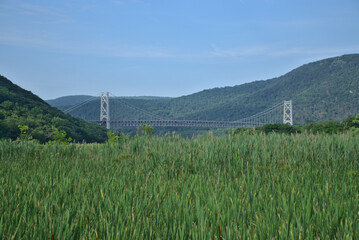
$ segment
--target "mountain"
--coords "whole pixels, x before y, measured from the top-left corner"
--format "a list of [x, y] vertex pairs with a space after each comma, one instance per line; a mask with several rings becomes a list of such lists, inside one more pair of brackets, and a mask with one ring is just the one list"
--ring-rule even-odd
[[[359, 113], [359, 54], [350, 54], [326, 59], [306, 64], [297, 68], [282, 76], [276, 78], [248, 83], [231, 87], [215, 88], [176, 98], [154, 99], [149, 100], [143, 99], [111, 99], [111, 105], [113, 110], [112, 119], [132, 119], [135, 114], [125, 105], [130, 105], [167, 119], [236, 120], [253, 115], [285, 100], [293, 100], [293, 116], [295, 124], [331, 120], [341, 120]], [[87, 119], [99, 119], [100, 100], [98, 99], [83, 106], [70, 114]], [[119, 101], [123, 103], [118, 105]]]
[[11, 81], [0, 75], [0, 138], [10, 138], [15, 139], [20, 135], [19, 125], [27, 125], [30, 129], [30, 135], [42, 142], [50, 140], [54, 131], [53, 127], [66, 131], [68, 137], [70, 137], [76, 141], [80, 142], [84, 141], [89, 142], [103, 142], [107, 139], [106, 132], [106, 128], [92, 124], [80, 119], [75, 118], [67, 114], [65, 114], [57, 108], [52, 107], [47, 103], [29, 91], [25, 90], [11, 82]]
[[76, 95], [72, 96], [67, 96], [56, 98], [57, 99], [45, 100], [45, 102], [46, 102], [52, 106], [55, 107], [68, 106], [75, 105], [82, 102], [87, 100], [93, 97], [94, 96], [86, 95]]
[[[95, 96], [85, 95], [74, 95], [70, 96], [65, 96], [54, 99], [46, 100], [44, 101], [54, 107], [61, 108], [70, 107], [72, 106], [91, 99], [95, 99], [96, 97]], [[170, 97], [166, 97], [148, 96], [124, 96], [123, 99], [132, 99], [151, 100], [166, 99], [170, 99]], [[101, 98], [97, 96], [98, 100]]]
[[205, 91], [188, 97], [189, 101], [199, 101], [206, 98], [213, 98], [217, 96], [221, 96], [225, 98], [227, 102], [220, 104], [211, 108], [204, 108], [203, 110], [186, 116], [188, 118], [192, 118], [196, 116], [206, 117], [212, 119], [219, 118], [235, 120], [237, 118], [248, 116], [260, 111], [284, 100], [293, 100], [293, 116], [296, 123], [303, 122], [301, 123], [329, 120], [342, 120], [359, 112], [359, 54], [351, 54], [322, 60], [304, 65], [280, 77], [271, 79], [266, 81], [260, 81], [233, 87]]

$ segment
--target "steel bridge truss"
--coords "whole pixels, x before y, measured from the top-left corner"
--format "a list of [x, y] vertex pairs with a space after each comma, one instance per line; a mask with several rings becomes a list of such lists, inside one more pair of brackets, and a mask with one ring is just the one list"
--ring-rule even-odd
[[[264, 125], [266, 123], [258, 122], [250, 122], [228, 121], [214, 121], [192, 120], [120, 120], [114, 121], [110, 121], [111, 126], [120, 127], [136, 127], [144, 125], [156, 127], [197, 127], [220, 128], [251, 128]], [[106, 125], [106, 121], [90, 121], [97, 123], [101, 125]]]

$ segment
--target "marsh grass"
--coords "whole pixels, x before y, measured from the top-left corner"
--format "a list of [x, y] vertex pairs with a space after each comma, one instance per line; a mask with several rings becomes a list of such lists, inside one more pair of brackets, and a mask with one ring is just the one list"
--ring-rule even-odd
[[177, 136], [165, 137], [138, 136], [123, 140], [116, 144], [63, 144], [43, 145], [31, 142], [18, 142], [0, 141], [0, 239], [126, 239], [219, 239], [252, 239], [359, 239], [359, 137], [351, 135], [314, 135], [306, 134], [289, 136], [276, 134], [264, 135], [242, 135], [215, 137], [210, 134], [196, 139], [184, 139]]

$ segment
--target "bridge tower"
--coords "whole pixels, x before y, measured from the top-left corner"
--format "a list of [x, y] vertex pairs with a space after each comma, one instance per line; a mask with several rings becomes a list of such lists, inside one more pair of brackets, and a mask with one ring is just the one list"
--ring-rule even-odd
[[109, 129], [110, 129], [110, 107], [109, 96], [109, 92], [102, 92], [101, 95], [101, 100], [100, 117], [100, 121], [106, 121], [106, 128]]
[[288, 124], [293, 125], [292, 108], [292, 100], [288, 100], [290, 101], [284, 101], [283, 118], [283, 124]]

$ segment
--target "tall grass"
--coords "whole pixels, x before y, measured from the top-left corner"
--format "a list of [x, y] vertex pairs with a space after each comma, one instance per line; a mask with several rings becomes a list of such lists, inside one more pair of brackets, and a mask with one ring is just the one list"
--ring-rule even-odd
[[176, 136], [168, 137], [136, 137], [121, 141], [117, 144], [56, 144], [49, 146], [28, 142], [0, 141], [0, 239], [7, 239], [110, 239], [219, 239], [219, 228], [223, 239], [315, 239], [359, 239], [359, 137], [350, 135], [267, 135], [241, 135], [217, 137], [210, 135], [188, 140]]

